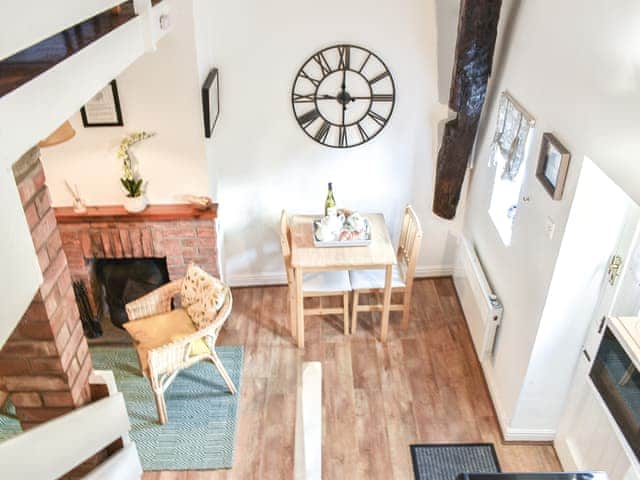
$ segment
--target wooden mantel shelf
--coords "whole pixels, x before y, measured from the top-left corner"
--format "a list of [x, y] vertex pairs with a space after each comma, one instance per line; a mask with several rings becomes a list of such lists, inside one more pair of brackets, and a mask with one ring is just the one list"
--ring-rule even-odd
[[203, 211], [189, 204], [178, 204], [150, 205], [143, 211], [139, 213], [129, 213], [120, 205], [112, 205], [88, 207], [86, 213], [78, 213], [74, 212], [72, 207], [59, 207], [54, 209], [57, 222], [61, 224], [87, 223], [98, 222], [127, 222], [191, 220], [195, 219], [210, 220], [217, 218], [217, 210], [218, 204], [214, 203], [210, 209]]

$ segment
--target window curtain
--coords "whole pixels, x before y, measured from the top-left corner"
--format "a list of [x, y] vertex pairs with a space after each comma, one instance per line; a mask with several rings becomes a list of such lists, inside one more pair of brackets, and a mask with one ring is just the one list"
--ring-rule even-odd
[[525, 149], [526, 144], [529, 133], [535, 122], [531, 118], [511, 97], [508, 93], [504, 92], [501, 95], [497, 119], [496, 131], [491, 146], [491, 153], [494, 164], [496, 163], [496, 154], [498, 149], [505, 161], [504, 168], [501, 178], [505, 180], [513, 181], [518, 174], [524, 159]]

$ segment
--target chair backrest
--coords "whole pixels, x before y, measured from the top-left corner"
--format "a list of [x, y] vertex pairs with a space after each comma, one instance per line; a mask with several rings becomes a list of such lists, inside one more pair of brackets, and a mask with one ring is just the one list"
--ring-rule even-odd
[[288, 283], [291, 284], [294, 278], [293, 271], [291, 264], [291, 232], [288, 221], [288, 216], [285, 210], [282, 210], [280, 221], [280, 240], [284, 264]]
[[409, 282], [413, 280], [418, 256], [423, 234], [419, 220], [414, 210], [410, 205], [406, 205], [404, 212], [397, 252], [397, 256], [400, 268], [405, 282]]

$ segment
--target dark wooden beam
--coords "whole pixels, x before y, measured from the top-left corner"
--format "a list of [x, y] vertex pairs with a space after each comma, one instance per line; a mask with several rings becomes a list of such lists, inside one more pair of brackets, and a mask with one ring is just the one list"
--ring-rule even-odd
[[[127, 22], [136, 16], [132, 0], [128, 0], [119, 6], [117, 14], [108, 10], [52, 36], [5, 59], [0, 59], [0, 98], [23, 85]], [[68, 88], [73, 88], [73, 82], [70, 78]]]
[[488, 81], [491, 71], [501, 4], [501, 0], [461, 0], [453, 73], [449, 102], [449, 107], [457, 113], [457, 117], [445, 124], [442, 142], [438, 155], [433, 205], [433, 212], [439, 216], [448, 219], [454, 219], [469, 158], [472, 151], [479, 121], [486, 94]]

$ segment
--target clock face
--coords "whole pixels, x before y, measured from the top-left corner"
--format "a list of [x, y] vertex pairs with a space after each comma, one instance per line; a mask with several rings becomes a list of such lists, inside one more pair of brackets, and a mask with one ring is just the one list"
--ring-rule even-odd
[[336, 45], [322, 50], [313, 55], [300, 69], [293, 84], [292, 95], [293, 110], [299, 124], [309, 137], [326, 146], [338, 148], [347, 148], [362, 144], [370, 140], [384, 128], [392, 113], [395, 101], [395, 87], [391, 74], [382, 60], [375, 54], [363, 48], [351, 45]]

